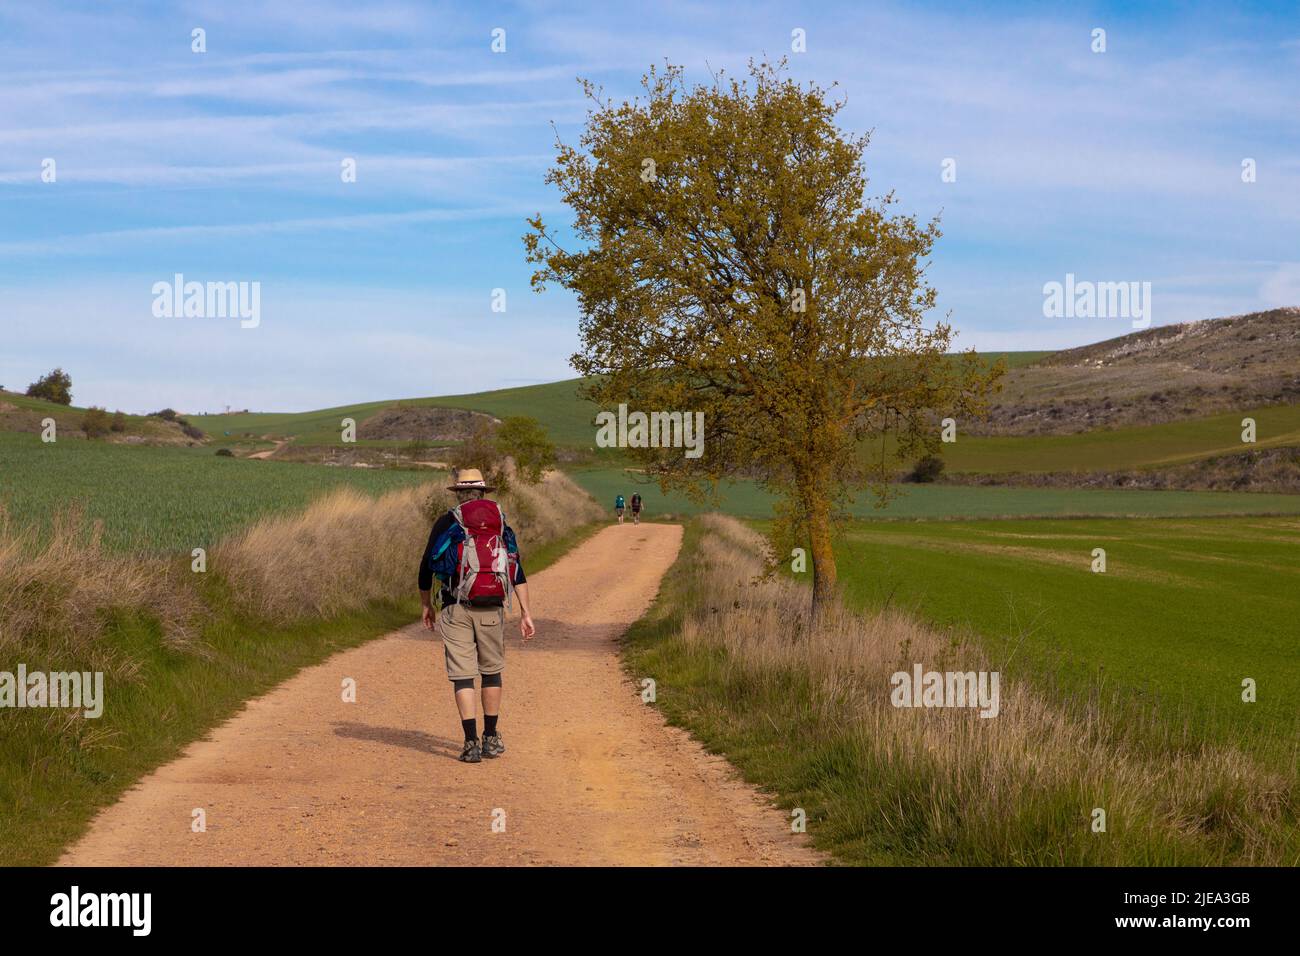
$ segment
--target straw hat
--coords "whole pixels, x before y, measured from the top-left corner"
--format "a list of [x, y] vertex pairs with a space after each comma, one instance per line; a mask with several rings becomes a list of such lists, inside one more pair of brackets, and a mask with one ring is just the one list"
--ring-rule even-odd
[[448, 486], [448, 490], [481, 490], [489, 492], [496, 488], [486, 483], [481, 472], [477, 469], [466, 468], [456, 471], [456, 480], [452, 485]]

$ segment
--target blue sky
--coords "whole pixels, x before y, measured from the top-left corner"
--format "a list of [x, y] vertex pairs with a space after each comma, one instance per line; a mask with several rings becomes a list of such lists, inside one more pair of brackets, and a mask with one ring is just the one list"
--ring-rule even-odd
[[[873, 192], [895, 191], [904, 210], [943, 221], [929, 272], [965, 348], [1021, 349], [1066, 347], [1130, 332], [1123, 319], [1044, 319], [1042, 285], [1074, 272], [1080, 279], [1152, 282], [1154, 325], [1300, 303], [1300, 4], [1079, 4], [664, 4], [512, 5], [204, 0], [172, 3], [2, 3], [0, 17], [0, 384], [19, 389], [56, 364], [73, 373], [75, 401], [131, 410], [303, 409], [364, 400], [462, 392], [570, 377], [578, 312], [563, 290], [532, 294], [520, 238], [532, 212], [561, 224], [565, 211], [542, 178], [553, 154], [554, 127], [576, 142], [586, 110], [575, 78], [594, 78], [613, 96], [633, 95], [644, 69], [667, 58], [703, 82], [710, 69], [741, 73], [748, 58], [788, 54], [794, 77], [838, 86], [846, 131], [875, 131], [866, 159]], [[179, 272], [188, 280], [261, 282], [261, 325], [247, 330], [231, 319], [153, 317], [151, 287]], [[357, 183], [340, 181], [343, 158], [357, 159]], [[806, 30], [807, 53], [790, 52], [793, 29]], [[193, 28], [206, 30], [207, 53], [191, 52]], [[506, 289], [507, 312], [491, 311], [492, 289]], [[1106, 29], [1106, 53], [1091, 52], [1093, 28]], [[1257, 182], [1241, 182], [1241, 161], [1256, 160]], [[505, 29], [506, 53], [491, 52], [492, 29]], [[941, 181], [943, 159], [956, 159], [957, 182]], [[56, 160], [56, 182], [41, 182], [44, 159]]]

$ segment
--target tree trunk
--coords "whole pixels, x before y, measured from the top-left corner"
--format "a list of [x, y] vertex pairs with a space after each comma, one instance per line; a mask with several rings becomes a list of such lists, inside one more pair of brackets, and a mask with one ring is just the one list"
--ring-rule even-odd
[[809, 529], [813, 576], [812, 619], [815, 624], [831, 604], [837, 591], [837, 569], [831, 541], [831, 525], [829, 504], [822, 499], [809, 502]]

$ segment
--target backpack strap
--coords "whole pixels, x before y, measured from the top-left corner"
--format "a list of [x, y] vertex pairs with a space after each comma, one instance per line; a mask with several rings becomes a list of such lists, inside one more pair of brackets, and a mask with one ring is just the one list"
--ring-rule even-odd
[[500, 546], [506, 552], [505, 569], [505, 595], [504, 606], [507, 611], [513, 610], [514, 576], [509, 546], [509, 542], [514, 536], [509, 531], [504, 510], [499, 503], [495, 502], [498, 510], [501, 524]]
[[466, 527], [460, 505], [458, 504], [449, 512], [461, 532], [463, 545], [457, 564], [456, 578], [457, 586], [451, 592], [458, 606], [463, 604], [464, 600], [461, 592], [465, 589], [465, 573], [467, 569], [466, 547], [473, 546], [473, 540]]

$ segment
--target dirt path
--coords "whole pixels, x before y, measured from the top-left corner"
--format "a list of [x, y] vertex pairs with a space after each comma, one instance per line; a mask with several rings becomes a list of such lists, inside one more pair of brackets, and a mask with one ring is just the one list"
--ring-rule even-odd
[[271, 449], [252, 453], [246, 456], [246, 460], [265, 460], [271, 458], [280, 451], [283, 447], [289, 443], [288, 440], [284, 440], [272, 439], [268, 436], [262, 436], [262, 440], [270, 440], [275, 442], [275, 447]]
[[[788, 819], [743, 784], [725, 761], [707, 754], [685, 734], [665, 724], [621, 672], [615, 640], [648, 606], [681, 544], [680, 526], [627, 524], [604, 529], [578, 551], [529, 579], [539, 636], [526, 646], [511, 627], [501, 731], [508, 749], [504, 757], [472, 766], [458, 762], [461, 734], [436, 637], [415, 626], [338, 655], [289, 679], [135, 787], [95, 820], [89, 833], [59, 861], [79, 865], [172, 864], [468, 865], [483, 864], [816, 864], [821, 859], [790, 833]], [[343, 703], [340, 687], [346, 677], [356, 680], [357, 703]], [[205, 811], [207, 832], [191, 832], [192, 811]], [[493, 832], [493, 822], [504, 819], [505, 832]]]

